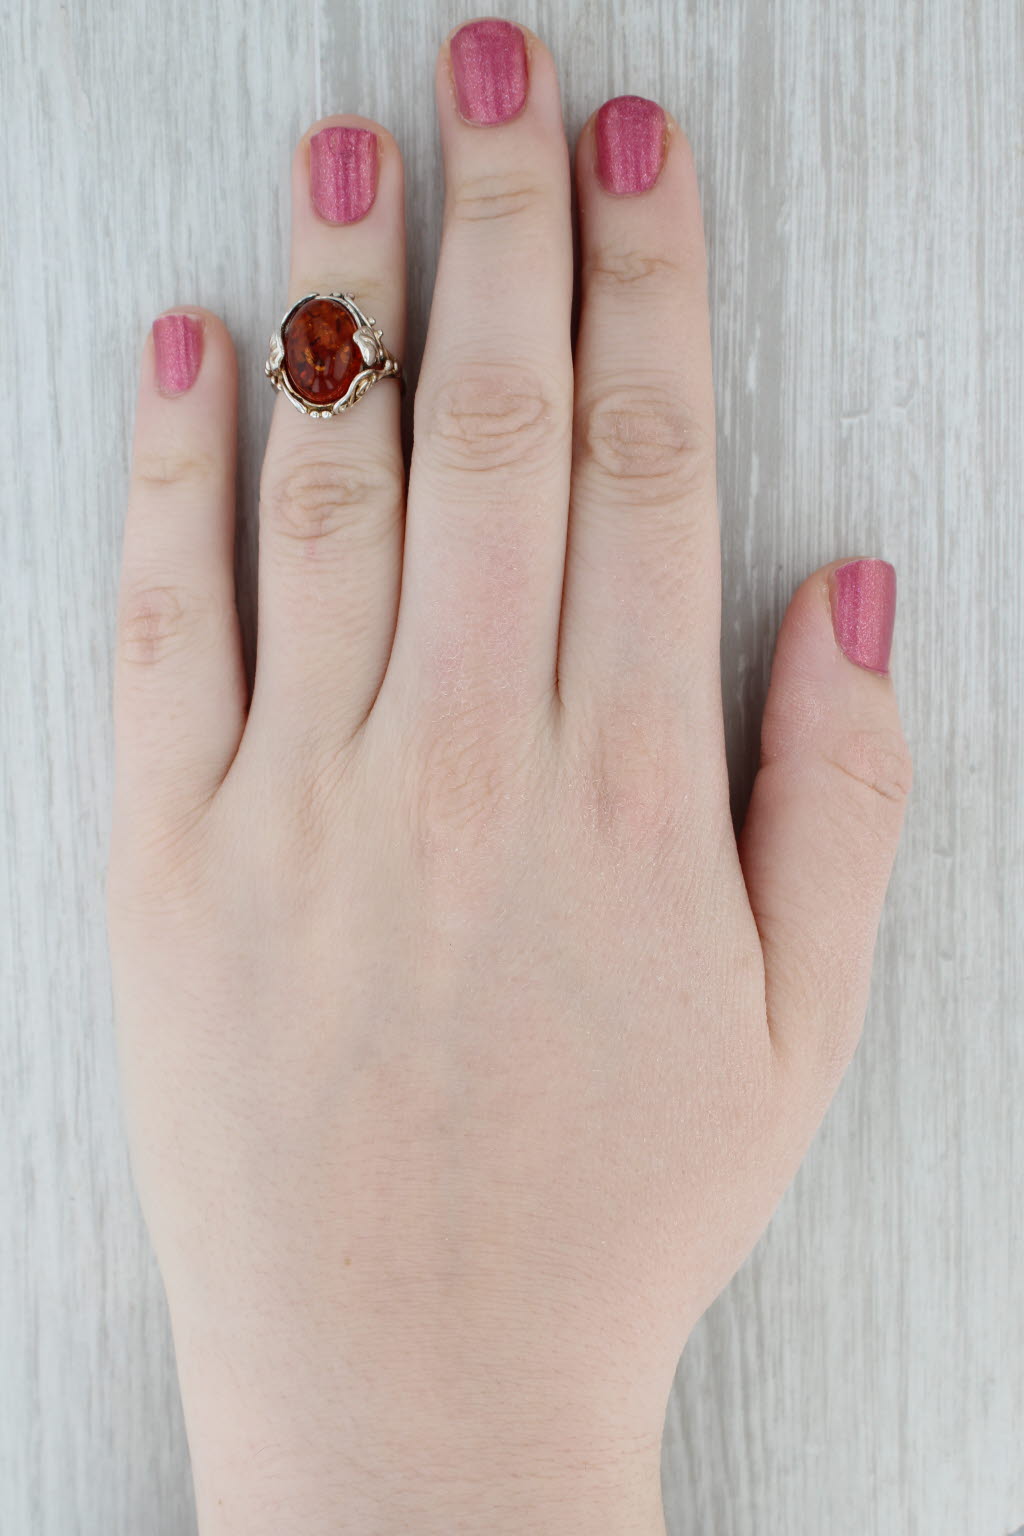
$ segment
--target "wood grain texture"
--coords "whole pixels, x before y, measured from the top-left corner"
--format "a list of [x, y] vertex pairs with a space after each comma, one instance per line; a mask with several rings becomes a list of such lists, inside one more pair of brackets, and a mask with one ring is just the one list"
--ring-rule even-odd
[[[823, 1131], [765, 1240], [691, 1340], [669, 1410], [663, 1471], [670, 1530], [684, 1536], [1006, 1536], [1024, 1521], [1024, 1306], [1022, 1302], [1022, 943], [1021, 506], [1024, 471], [1024, 22], [1018, 0], [627, 0], [525, 0], [495, 8], [535, 26], [555, 48], [572, 132], [606, 95], [629, 89], [661, 98], [691, 131], [702, 176], [711, 259], [725, 565], [723, 657], [730, 751], [739, 805], [749, 789], [773, 633], [792, 587], [821, 562], [845, 554], [884, 553], [901, 575], [895, 669], [917, 765], [917, 784], [881, 936], [866, 1040]], [[408, 159], [414, 365], [422, 342], [436, 249], [441, 186], [430, 68], [436, 43], [471, 7], [425, 0], [264, 0], [258, 6], [4, 2], [0, 68], [5, 115], [3, 276], [8, 352], [0, 536], [4, 860], [0, 1152], [0, 1530], [7, 1536], [185, 1536], [193, 1529], [187, 1459], [160, 1285], [132, 1192], [118, 1111], [102, 903], [110, 766], [111, 621], [138, 349], [152, 314], [173, 302], [200, 301], [223, 313], [240, 348], [247, 540], [241, 577], [252, 580], [252, 492], [271, 401], [259, 368], [284, 289], [288, 158], [296, 136], [322, 110], [363, 110], [393, 127]]]

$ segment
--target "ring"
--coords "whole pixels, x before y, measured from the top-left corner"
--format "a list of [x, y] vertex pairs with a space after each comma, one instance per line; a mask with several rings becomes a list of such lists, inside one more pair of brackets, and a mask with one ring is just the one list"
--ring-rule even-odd
[[284, 393], [302, 414], [317, 418], [335, 417], [353, 405], [381, 378], [395, 377], [401, 381], [401, 366], [383, 342], [381, 328], [361, 310], [351, 295], [342, 293], [310, 294], [298, 300], [286, 313], [272, 336], [265, 371], [274, 388]]

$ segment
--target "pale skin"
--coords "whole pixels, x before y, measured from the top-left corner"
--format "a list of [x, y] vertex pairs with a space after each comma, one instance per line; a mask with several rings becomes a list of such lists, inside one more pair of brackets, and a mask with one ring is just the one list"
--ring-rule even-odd
[[[529, 95], [515, 119], [483, 126], [460, 117], [445, 43], [436, 85], [447, 185], [442, 253], [415, 406], [412, 470], [404, 486], [398, 386], [384, 381], [337, 421], [313, 422], [277, 397], [261, 480], [258, 657], [251, 698], [243, 668], [233, 577], [236, 363], [224, 324], [200, 309], [202, 365], [184, 392], [159, 387], [152, 338], [144, 349], [125, 540], [116, 683], [117, 784], [109, 892], [120, 1057], [133, 1166], [170, 1305], [202, 1536], [660, 1533], [659, 1453], [667, 1396], [687, 1336], [760, 1235], [814, 1133], [861, 1033], [876, 931], [911, 776], [890, 675], [849, 659], [833, 629], [834, 561], [797, 589], [779, 635], [764, 723], [762, 765], [738, 840], [730, 816], [721, 704], [719, 542], [704, 248], [693, 155], [671, 117], [656, 184], [636, 195], [610, 193], [598, 178], [593, 119], [574, 148], [580, 216], [580, 332], [571, 351], [570, 169], [553, 60], [528, 33]], [[317, 214], [309, 186], [309, 131], [294, 156], [290, 301], [308, 292], [352, 291], [404, 353], [404, 242], [400, 152], [384, 126], [343, 116], [378, 136], [377, 192], [368, 213], [342, 225]]]

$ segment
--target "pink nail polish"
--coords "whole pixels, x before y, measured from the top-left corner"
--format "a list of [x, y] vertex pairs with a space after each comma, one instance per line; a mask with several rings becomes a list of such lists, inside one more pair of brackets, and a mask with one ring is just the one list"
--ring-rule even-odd
[[201, 320], [186, 314], [172, 314], [159, 317], [151, 324], [154, 343], [157, 388], [165, 395], [179, 395], [189, 390], [194, 383], [201, 365], [203, 345], [203, 329]]
[[326, 221], [335, 224], [350, 224], [364, 217], [374, 202], [377, 186], [379, 146], [376, 134], [371, 130], [342, 126], [330, 126], [320, 131], [309, 140], [309, 167], [311, 198], [317, 214]]
[[892, 565], [881, 559], [859, 559], [838, 567], [832, 577], [832, 615], [835, 637], [845, 655], [858, 666], [883, 674], [887, 672], [895, 617], [896, 573]]
[[619, 195], [641, 193], [653, 187], [658, 178], [663, 160], [666, 123], [664, 111], [657, 103], [638, 96], [622, 96], [608, 101], [599, 110], [595, 124], [598, 178], [606, 191]]
[[488, 19], [473, 22], [461, 28], [451, 39], [450, 54], [458, 111], [469, 122], [480, 124], [497, 124], [509, 121], [521, 111], [526, 99], [528, 83], [525, 38], [520, 28], [504, 20]]

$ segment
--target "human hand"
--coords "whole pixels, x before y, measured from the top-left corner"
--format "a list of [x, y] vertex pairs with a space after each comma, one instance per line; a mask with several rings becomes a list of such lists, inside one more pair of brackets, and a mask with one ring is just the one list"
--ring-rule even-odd
[[[109, 895], [119, 1042], [133, 1168], [168, 1294], [203, 1533], [651, 1531], [659, 1527], [658, 1458], [666, 1398], [687, 1333], [756, 1241], [815, 1129], [856, 1041], [865, 1008], [873, 941], [911, 774], [887, 667], [894, 589], [889, 566], [860, 559], [819, 570], [799, 588], [782, 626], [764, 723], [763, 761], [738, 849], [731, 822], [722, 729], [713, 407], [702, 229], [692, 154], [675, 122], [636, 97], [609, 102], [584, 128], [577, 151], [582, 311], [572, 358], [569, 170], [554, 65], [534, 36], [494, 21], [463, 30], [439, 56], [438, 98], [447, 180], [444, 235], [404, 495], [397, 388], [383, 382], [338, 420], [312, 421], [277, 399], [261, 482], [258, 669], [248, 701], [232, 583], [235, 363], [224, 325], [200, 309], [158, 320], [143, 359], [119, 621], [116, 800]], [[404, 267], [401, 158], [386, 129], [346, 116], [307, 134], [294, 158], [291, 293], [351, 291], [402, 356]]]

